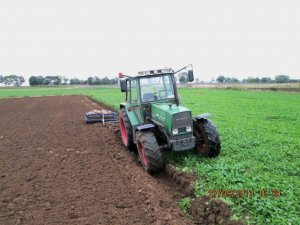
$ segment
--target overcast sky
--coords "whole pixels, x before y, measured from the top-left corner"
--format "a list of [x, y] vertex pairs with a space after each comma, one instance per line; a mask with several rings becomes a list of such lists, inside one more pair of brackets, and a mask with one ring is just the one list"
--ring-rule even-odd
[[58, 75], [72, 77], [86, 78], [91, 75], [115, 77], [121, 71], [126, 74], [137, 74], [138, 70], [168, 67], [178, 69], [190, 63], [194, 65], [195, 76], [201, 80], [211, 80], [212, 77], [216, 78], [221, 74], [241, 79], [250, 76], [268, 76], [273, 77], [279, 74], [288, 74], [292, 78], [300, 78], [300, 1], [279, 1], [256, 0], [248, 1], [237, 0], [215, 1], [187, 0], [183, 1], [161, 0], [141, 1], [143, 0], [78, 1], [48, 0], [50, 1], [33, 0], [7, 1], [1, 0], [0, 7], [0, 74], [5, 75], [13, 74], [22, 75], [28, 78], [32, 75]]

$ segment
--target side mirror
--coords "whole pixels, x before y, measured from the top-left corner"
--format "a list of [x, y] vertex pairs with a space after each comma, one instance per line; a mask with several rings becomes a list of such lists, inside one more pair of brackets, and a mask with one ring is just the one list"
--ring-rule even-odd
[[120, 84], [121, 92], [127, 92], [127, 80], [120, 80]]
[[189, 82], [193, 82], [194, 80], [193, 70], [188, 70], [188, 80]]

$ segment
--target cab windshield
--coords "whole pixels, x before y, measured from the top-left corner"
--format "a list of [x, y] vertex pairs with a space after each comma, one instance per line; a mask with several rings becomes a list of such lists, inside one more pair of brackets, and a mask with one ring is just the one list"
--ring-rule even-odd
[[161, 76], [157, 76], [140, 78], [140, 87], [142, 102], [149, 102], [153, 101], [170, 99], [174, 98], [174, 93], [171, 75], [163, 75]]

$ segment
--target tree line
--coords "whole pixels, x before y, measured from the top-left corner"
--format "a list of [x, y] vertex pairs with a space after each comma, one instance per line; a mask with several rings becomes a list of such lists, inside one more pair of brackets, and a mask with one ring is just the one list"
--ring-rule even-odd
[[289, 79], [291, 78], [287, 75], [279, 75], [275, 76], [275, 79], [273, 79], [269, 77], [261, 77], [263, 78], [257, 77], [249, 77], [240, 81], [236, 78], [232, 77], [233, 78], [227, 77], [223, 76], [225, 75], [220, 75], [216, 80], [217, 83], [295, 83], [300, 82], [300, 80], [296, 79]]
[[41, 85], [68, 85], [66, 84], [75, 85], [113, 85], [118, 83], [118, 78], [114, 78], [110, 79], [107, 77], [101, 78], [96, 76], [92, 77], [88, 77], [88, 79], [86, 80], [75, 78], [67, 79], [69, 78], [58, 76], [45, 76], [47, 77], [39, 76], [32, 76], [29, 78], [29, 82], [30, 86]]
[[[74, 78], [69, 79], [69, 78], [62, 76], [31, 76], [29, 79], [30, 86], [43, 85], [68, 85], [66, 84], [75, 85], [114, 85], [118, 83], [119, 78], [114, 78], [110, 79], [107, 77], [101, 78], [97, 76], [89, 76], [86, 80], [82, 79]], [[239, 80], [234, 77], [228, 77], [221, 75], [215, 80], [213, 78], [211, 82], [224, 83], [291, 83], [300, 82], [300, 79], [292, 79], [287, 75], [278, 75], [273, 79], [269, 77], [249, 77], [243, 80]], [[21, 86], [25, 81], [24, 76], [10, 75], [6, 76], [0, 75], [0, 83], [2, 83], [6, 86], [12, 85], [15, 86]], [[187, 73], [180, 73], [179, 76], [179, 82], [183, 84], [187, 82]], [[203, 83], [196, 77], [195, 82], [198, 83]]]
[[[269, 77], [249, 77], [245, 79], [241, 80], [238, 79], [234, 77], [227, 77], [223, 75], [219, 75], [217, 79], [215, 81], [214, 77], [211, 81], [213, 83], [217, 82], [218, 83], [222, 84], [223, 83], [295, 83], [300, 82], [300, 79], [289, 79], [291, 78], [287, 75], [279, 75], [275, 76], [275, 79], [273, 79]], [[179, 82], [182, 84], [184, 84], [188, 82], [187, 76], [187, 72], [183, 72], [178, 75], [179, 77]], [[197, 78], [195, 79], [195, 83], [205, 83]]]
[[15, 86], [21, 86], [25, 81], [25, 80], [23, 76], [11, 75], [6, 76], [0, 75], [0, 83], [6, 84], [4, 85], [7, 86], [11, 85]]

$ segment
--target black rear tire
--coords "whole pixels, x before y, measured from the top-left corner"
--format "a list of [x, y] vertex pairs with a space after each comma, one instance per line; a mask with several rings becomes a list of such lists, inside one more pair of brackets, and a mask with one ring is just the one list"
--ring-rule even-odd
[[130, 150], [135, 150], [135, 145], [133, 141], [133, 139], [132, 126], [130, 122], [127, 114], [125, 109], [121, 109], [119, 112], [119, 117], [120, 129], [122, 141], [125, 147], [129, 149]]
[[136, 134], [136, 143], [138, 151], [143, 167], [145, 168], [148, 173], [152, 174], [155, 172], [161, 171], [163, 168], [163, 160], [161, 152], [158, 144], [153, 132], [149, 131], [137, 131]]
[[209, 120], [196, 120], [193, 125], [194, 127], [193, 135], [196, 137], [195, 149], [199, 154], [210, 157], [215, 157], [219, 155], [221, 148], [221, 142], [215, 125]]

